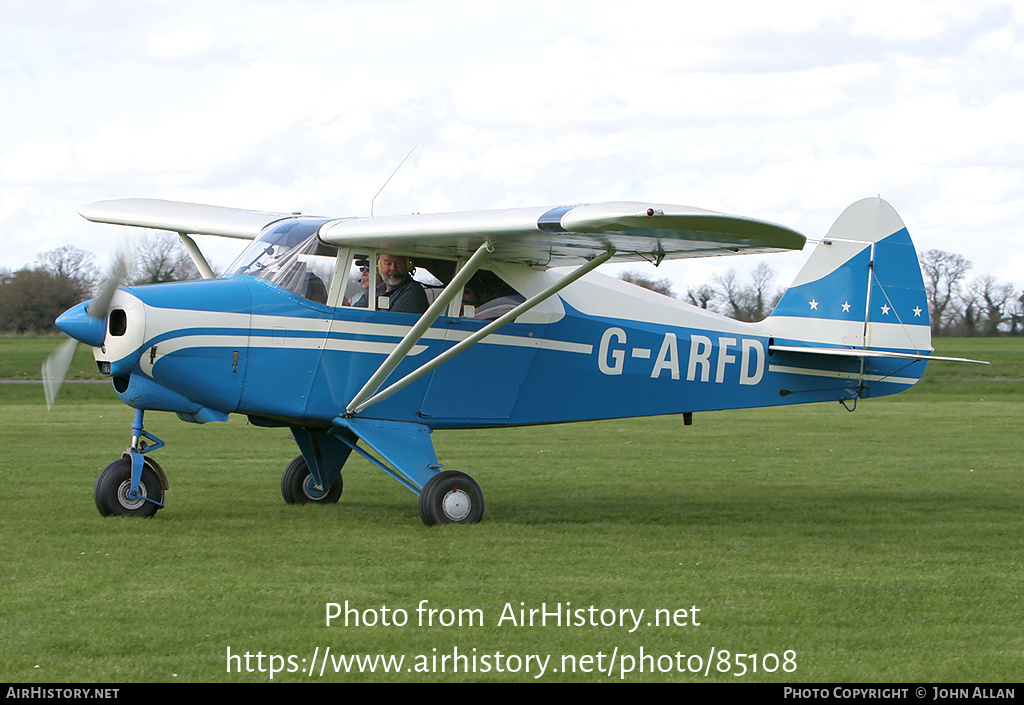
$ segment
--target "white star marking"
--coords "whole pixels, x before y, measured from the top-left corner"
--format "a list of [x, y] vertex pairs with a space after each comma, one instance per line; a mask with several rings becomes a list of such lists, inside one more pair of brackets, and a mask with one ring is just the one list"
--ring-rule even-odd
[[888, 315], [890, 308], [887, 304], [882, 306], [881, 310], [882, 310], [883, 315]]
[[851, 306], [848, 301], [842, 304], [842, 308], [843, 312], [850, 312]]
[[922, 310], [920, 307], [915, 307], [913, 310], [915, 317], [920, 317]]
[[817, 310], [818, 302], [813, 299], [809, 302], [811, 310]]

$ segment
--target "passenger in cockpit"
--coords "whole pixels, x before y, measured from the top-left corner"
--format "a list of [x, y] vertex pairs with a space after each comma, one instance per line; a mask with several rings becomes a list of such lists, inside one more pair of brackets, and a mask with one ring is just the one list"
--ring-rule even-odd
[[482, 269], [474, 275], [464, 289], [463, 300], [463, 316], [469, 316], [481, 320], [495, 320], [525, 301], [525, 297], [521, 295], [493, 273]]
[[364, 308], [368, 307], [369, 273], [370, 275], [368, 260], [357, 260], [356, 262], [361, 273], [360, 282], [362, 290], [352, 301], [350, 305], [354, 307], [360, 307]]

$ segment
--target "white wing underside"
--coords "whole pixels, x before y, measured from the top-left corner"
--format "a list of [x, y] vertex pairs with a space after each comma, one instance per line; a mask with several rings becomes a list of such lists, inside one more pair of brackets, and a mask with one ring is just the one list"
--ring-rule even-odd
[[297, 217], [291, 213], [275, 213], [153, 199], [131, 198], [96, 202], [79, 208], [79, 213], [88, 220], [95, 222], [156, 229], [188, 234], [213, 235], [243, 239], [256, 239], [266, 226], [283, 219]]
[[[648, 261], [733, 254], [775, 252], [802, 248], [806, 238], [791, 229], [764, 221], [683, 206], [624, 202], [613, 202], [559, 207], [538, 207], [441, 214], [346, 218], [329, 221], [319, 229], [322, 241], [341, 247], [360, 247], [425, 257], [470, 257], [484, 241], [493, 243], [489, 260], [547, 267], [578, 264], [610, 251], [616, 253], [611, 261]], [[126, 199], [94, 203], [79, 210], [90, 221], [160, 229], [191, 234], [203, 234], [253, 239], [268, 225], [297, 214], [274, 213], [150, 199]]]

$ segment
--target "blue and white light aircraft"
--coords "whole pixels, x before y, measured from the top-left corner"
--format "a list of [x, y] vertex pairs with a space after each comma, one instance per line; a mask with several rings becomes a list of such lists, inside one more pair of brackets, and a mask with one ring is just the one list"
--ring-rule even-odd
[[[757, 323], [739, 322], [592, 271], [606, 263], [802, 249], [805, 237], [781, 225], [682, 206], [618, 202], [445, 214], [333, 219], [144, 199], [111, 200], [84, 206], [80, 213], [90, 221], [178, 232], [204, 280], [106, 289], [97, 298], [64, 312], [56, 324], [74, 339], [43, 366], [48, 399], [51, 404], [78, 340], [92, 347], [100, 371], [135, 412], [129, 448], [100, 474], [93, 496], [101, 515], [151, 516], [163, 506], [168, 477], [149, 453], [164, 444], [143, 428], [145, 410], [171, 411], [189, 423], [224, 421], [234, 412], [258, 426], [290, 428], [301, 454], [284, 469], [280, 490], [288, 503], [334, 503], [342, 495], [342, 467], [354, 450], [417, 495], [424, 524], [475, 523], [484, 515], [484, 497], [477, 483], [464, 472], [441, 469], [430, 438], [433, 430], [511, 426], [682, 413], [687, 424], [694, 412], [826, 401], [846, 403], [909, 389], [921, 376], [932, 351], [927, 300], [915, 249], [899, 214], [885, 201], [872, 197], [851, 205], [829, 230], [769, 318]], [[380, 261], [400, 255], [397, 276], [413, 271], [429, 305], [424, 312], [399, 312]], [[225, 276], [216, 277], [191, 236], [196, 234], [252, 239]]]

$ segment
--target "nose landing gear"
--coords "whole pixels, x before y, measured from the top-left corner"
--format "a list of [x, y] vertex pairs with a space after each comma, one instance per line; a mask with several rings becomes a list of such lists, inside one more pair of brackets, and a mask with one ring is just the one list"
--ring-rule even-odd
[[144, 453], [164, 447], [162, 441], [143, 430], [143, 410], [136, 410], [133, 422], [131, 444], [121, 458], [108, 465], [101, 473], [94, 488], [95, 505], [102, 516], [118, 516], [151, 517], [163, 506], [163, 493], [169, 486], [164, 472], [154, 460], [144, 457]]

